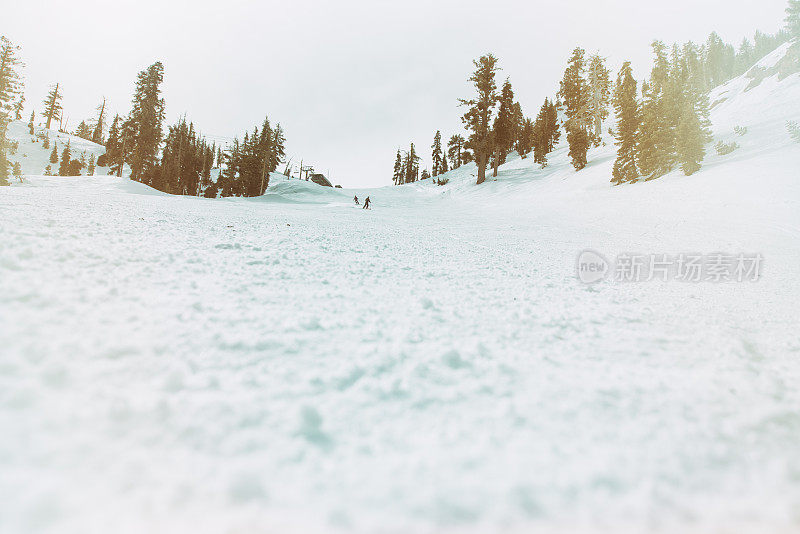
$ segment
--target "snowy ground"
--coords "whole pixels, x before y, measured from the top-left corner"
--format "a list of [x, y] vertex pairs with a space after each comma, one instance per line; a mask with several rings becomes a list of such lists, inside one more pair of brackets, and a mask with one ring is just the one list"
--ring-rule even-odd
[[[443, 189], [429, 184], [371, 190], [372, 212], [351, 205], [352, 190], [333, 190], [275, 177], [266, 198], [209, 200], [164, 195], [127, 180], [109, 177], [28, 177], [25, 183], [0, 190], [0, 532], [4, 533], [528, 532], [796, 532], [800, 527], [800, 338], [796, 316], [800, 294], [800, 146], [791, 144], [781, 124], [793, 108], [758, 112], [738, 104], [759, 95], [731, 85], [729, 100], [714, 119], [720, 139], [741, 119], [749, 129], [740, 150], [726, 157], [710, 155], [702, 172], [616, 188], [609, 186], [611, 147], [593, 150], [589, 169], [571, 172], [562, 147], [544, 172], [527, 160], [511, 160], [496, 181], [475, 188], [469, 166], [455, 171]], [[588, 247], [613, 258], [617, 253], [761, 253], [765, 261], [759, 282], [660, 282], [580, 284], [574, 273], [577, 254]], [[768, 81], [754, 92], [800, 95], [800, 76]]]

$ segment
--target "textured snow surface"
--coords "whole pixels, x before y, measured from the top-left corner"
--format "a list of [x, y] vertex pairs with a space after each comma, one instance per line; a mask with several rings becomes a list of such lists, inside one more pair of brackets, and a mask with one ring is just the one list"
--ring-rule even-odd
[[[750, 131], [728, 157], [709, 155], [702, 171], [688, 178], [676, 173], [652, 182], [611, 188], [612, 147], [593, 149], [587, 170], [571, 171], [562, 146], [544, 171], [529, 160], [511, 159], [496, 180], [475, 188], [470, 166], [451, 172], [448, 187], [425, 184], [365, 191], [337, 190], [274, 178], [264, 199], [205, 199], [167, 196], [127, 180], [105, 176], [69, 178], [28, 176], [25, 183], [0, 190], [0, 531], [4, 534], [418, 532], [625, 532], [780, 533], [800, 530], [800, 282], [800, 147], [791, 144], [775, 113], [747, 113], [733, 100], [777, 92], [775, 79], [745, 93], [736, 87], [713, 117], [718, 139], [739, 123]], [[754, 283], [650, 283], [581, 285], [575, 278], [575, 257], [586, 247], [604, 253], [756, 252], [764, 255], [763, 279]], [[799, 95], [797, 74], [781, 82], [781, 92]], [[351, 205], [355, 193], [375, 201], [371, 212]], [[800, 112], [787, 103], [782, 115], [789, 121]]]

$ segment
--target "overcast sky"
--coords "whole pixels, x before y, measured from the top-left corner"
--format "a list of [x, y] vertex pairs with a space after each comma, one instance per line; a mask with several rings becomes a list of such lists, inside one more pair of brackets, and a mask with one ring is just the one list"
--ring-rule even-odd
[[73, 0], [68, 1], [2, 0], [4, 16], [0, 31], [21, 46], [26, 68], [26, 121], [33, 104], [38, 114], [49, 84], [57, 81], [63, 85], [65, 115], [72, 130], [81, 119], [88, 118], [105, 95], [114, 111], [128, 112], [136, 73], [159, 59], [165, 66], [164, 94], [170, 123], [184, 112], [204, 134], [226, 138], [251, 130], [267, 115], [286, 129], [288, 154], [296, 165], [300, 157], [344, 186], [389, 185], [396, 149], [414, 141], [428, 168], [434, 131], [441, 128], [444, 138], [462, 130], [457, 98], [470, 96], [469, 76], [473, 58], [491, 50], [500, 60], [502, 78], [509, 76], [526, 115], [534, 115], [545, 97], [554, 95], [570, 52], [576, 45], [606, 55], [615, 74], [623, 59], [632, 60], [637, 80], [649, 71], [649, 44], [655, 37], [667, 41], [703, 41], [712, 30], [735, 45], [758, 29], [771, 33], [782, 27], [786, 0], [677, 0], [511, 1], [433, 0], [419, 1], [341, 0], [333, 2], [298, 0], [269, 1]]

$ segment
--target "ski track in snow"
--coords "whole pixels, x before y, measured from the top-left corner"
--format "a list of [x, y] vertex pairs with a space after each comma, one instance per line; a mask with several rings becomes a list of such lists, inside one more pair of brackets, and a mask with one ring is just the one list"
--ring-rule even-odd
[[[471, 165], [452, 171], [446, 188], [426, 183], [372, 190], [373, 211], [352, 206], [353, 190], [329, 190], [275, 176], [265, 198], [212, 200], [169, 196], [114, 177], [26, 177], [26, 183], [0, 189], [0, 533], [93, 533], [442, 532], [575, 532], [786, 533], [800, 530], [800, 340], [797, 317], [800, 268], [800, 148], [790, 143], [782, 123], [799, 117], [800, 74], [779, 82], [770, 77], [752, 91], [743, 77], [718, 88], [711, 101], [726, 99], [712, 112], [716, 139], [731, 139], [735, 124], [749, 127], [739, 150], [724, 158], [709, 152], [702, 171], [686, 179], [678, 171], [653, 182], [609, 187], [613, 147], [592, 149], [588, 168], [575, 174], [561, 145], [544, 171], [530, 161], [511, 158], [496, 179], [476, 188]], [[575, 277], [575, 257], [587, 247], [612, 258], [619, 253], [762, 253], [763, 277], [756, 283], [607, 282], [585, 287]], [[9, 127], [20, 138], [25, 172], [45, 166], [48, 153], [27, 142], [23, 122]], [[78, 149], [101, 152], [102, 148], [72, 139]], [[764, 60], [775, 62], [786, 46]]]

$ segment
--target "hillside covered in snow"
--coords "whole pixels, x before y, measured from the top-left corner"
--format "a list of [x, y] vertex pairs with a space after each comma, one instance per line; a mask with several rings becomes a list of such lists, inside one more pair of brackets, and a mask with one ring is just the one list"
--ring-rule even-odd
[[[589, 152], [587, 167], [576, 173], [562, 140], [543, 169], [529, 158], [510, 157], [495, 177], [477, 187], [474, 163], [449, 171], [442, 187], [429, 180], [373, 189], [333, 189], [272, 173], [266, 195], [249, 198], [205, 198], [170, 195], [99, 168], [95, 176], [41, 176], [50, 154], [19, 120], [8, 129], [25, 176], [0, 194], [0, 533], [109, 533], [424, 532], [428, 533], [569, 532], [791, 533], [800, 529], [800, 348], [796, 319], [800, 290], [800, 149], [785, 124], [800, 120], [800, 74], [781, 74], [789, 43], [710, 94], [713, 136], [701, 169], [688, 178], [678, 169], [655, 180], [613, 186], [610, 181], [616, 150], [610, 138]], [[761, 258], [758, 273], [679, 280], [671, 263], [668, 276], [626, 280], [621, 257], [684, 257]], [[581, 283], [575, 265], [587, 249], [612, 262], [607, 278], [594, 284]], [[69, 136], [73, 154], [102, 155], [103, 147]], [[739, 147], [724, 156], [713, 149], [719, 141]], [[372, 199], [371, 211], [354, 204], [353, 196]], [[50, 132], [60, 150], [68, 136]]]

